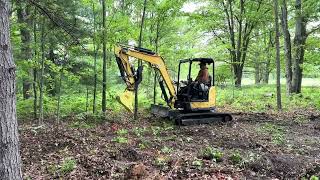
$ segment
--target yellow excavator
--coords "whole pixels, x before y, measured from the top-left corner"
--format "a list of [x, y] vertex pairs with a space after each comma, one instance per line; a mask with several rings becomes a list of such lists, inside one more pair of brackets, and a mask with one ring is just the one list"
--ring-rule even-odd
[[[210, 58], [196, 58], [180, 60], [179, 62], [178, 75], [178, 79], [175, 83], [172, 80], [167, 69], [164, 59], [156, 53], [148, 49], [132, 46], [119, 44], [114, 50], [117, 64], [122, 78], [127, 86], [126, 90], [116, 98], [125, 108], [133, 113], [134, 92], [142, 80], [143, 65], [139, 67], [135, 70], [133, 61], [138, 60], [138, 59], [148, 63], [159, 74], [158, 81], [160, 88], [162, 92], [162, 96], [168, 106], [152, 104], [151, 107], [151, 113], [162, 117], [166, 117], [175, 120], [176, 124], [181, 125], [208, 124], [217, 121], [232, 121], [232, 116], [227, 113], [220, 113], [216, 112], [216, 88], [214, 84], [214, 60]], [[192, 72], [192, 64], [196, 63], [199, 63], [207, 65], [212, 65], [212, 76], [210, 76], [210, 82], [205, 84], [193, 81], [191, 76]], [[187, 64], [188, 68], [187, 80], [181, 80], [182, 66], [183, 64]]]

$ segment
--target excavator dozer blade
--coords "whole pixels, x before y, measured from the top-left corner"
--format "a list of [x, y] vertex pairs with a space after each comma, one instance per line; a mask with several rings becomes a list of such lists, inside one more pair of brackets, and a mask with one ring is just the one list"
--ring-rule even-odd
[[161, 106], [163, 105], [158, 105], [152, 104], [151, 107], [151, 113], [154, 115], [158, 116], [162, 118], [166, 118], [170, 117], [170, 109], [167, 107]]
[[133, 108], [134, 96], [134, 92], [132, 91], [126, 90], [120, 95], [116, 97], [118, 98], [116, 98], [118, 102], [124, 106], [129, 112], [133, 113], [134, 107]]

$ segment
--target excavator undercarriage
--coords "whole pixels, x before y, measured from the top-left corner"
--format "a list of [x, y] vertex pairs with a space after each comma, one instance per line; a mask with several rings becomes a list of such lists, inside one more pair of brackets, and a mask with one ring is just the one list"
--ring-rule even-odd
[[152, 104], [151, 107], [151, 113], [162, 118], [168, 118], [174, 121], [176, 125], [182, 125], [186, 126], [189, 125], [210, 124], [216, 122], [227, 122], [232, 120], [232, 118], [231, 114], [227, 113], [223, 113], [215, 112], [213, 110], [189, 112], [186, 112], [182, 110], [173, 110], [167, 107], [165, 107], [161, 105], [156, 105]]

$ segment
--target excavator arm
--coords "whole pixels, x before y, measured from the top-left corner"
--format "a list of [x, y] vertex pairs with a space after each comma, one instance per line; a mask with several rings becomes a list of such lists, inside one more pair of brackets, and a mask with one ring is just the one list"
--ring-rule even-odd
[[[134, 91], [142, 80], [142, 71], [144, 70], [140, 66], [136, 72], [133, 63], [132, 65], [128, 57], [132, 57], [136, 60], [139, 59], [150, 64], [154, 69], [158, 70], [158, 71], [162, 79], [163, 80], [159, 80], [160, 87], [164, 95], [166, 101], [169, 107], [172, 108], [174, 107], [174, 103], [176, 99], [176, 94], [174, 85], [171, 79], [166, 66], [163, 58], [155, 53], [147, 49], [130, 46], [122, 45], [118, 45], [120, 46], [115, 47], [114, 54], [115, 52], [116, 59], [120, 72], [122, 79], [126, 82], [127, 87], [123, 94], [117, 97], [118, 101], [131, 112], [133, 112]], [[166, 93], [166, 88], [169, 94], [168, 96]]]

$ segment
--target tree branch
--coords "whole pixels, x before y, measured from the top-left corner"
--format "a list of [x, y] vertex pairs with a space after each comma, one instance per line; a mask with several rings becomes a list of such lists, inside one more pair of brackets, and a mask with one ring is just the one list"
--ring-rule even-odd
[[81, 44], [78, 38], [64, 26], [61, 22], [57, 22], [54, 17], [50, 14], [50, 12], [39, 4], [32, 0], [28, 0], [28, 2], [37, 8], [39, 12], [43, 14], [49, 18], [52, 23], [53, 21], [53, 24], [57, 26], [62, 28], [64, 32], [68, 34], [73, 40], [73, 41], [77, 43], [76, 44], [81, 46], [86, 52], [88, 50], [82, 45], [84, 44]]
[[320, 24], [317, 25], [317, 26], [313, 28], [308, 32], [307, 31], [307, 36], [308, 36], [313, 33], [317, 31], [318, 30], [320, 30]]

